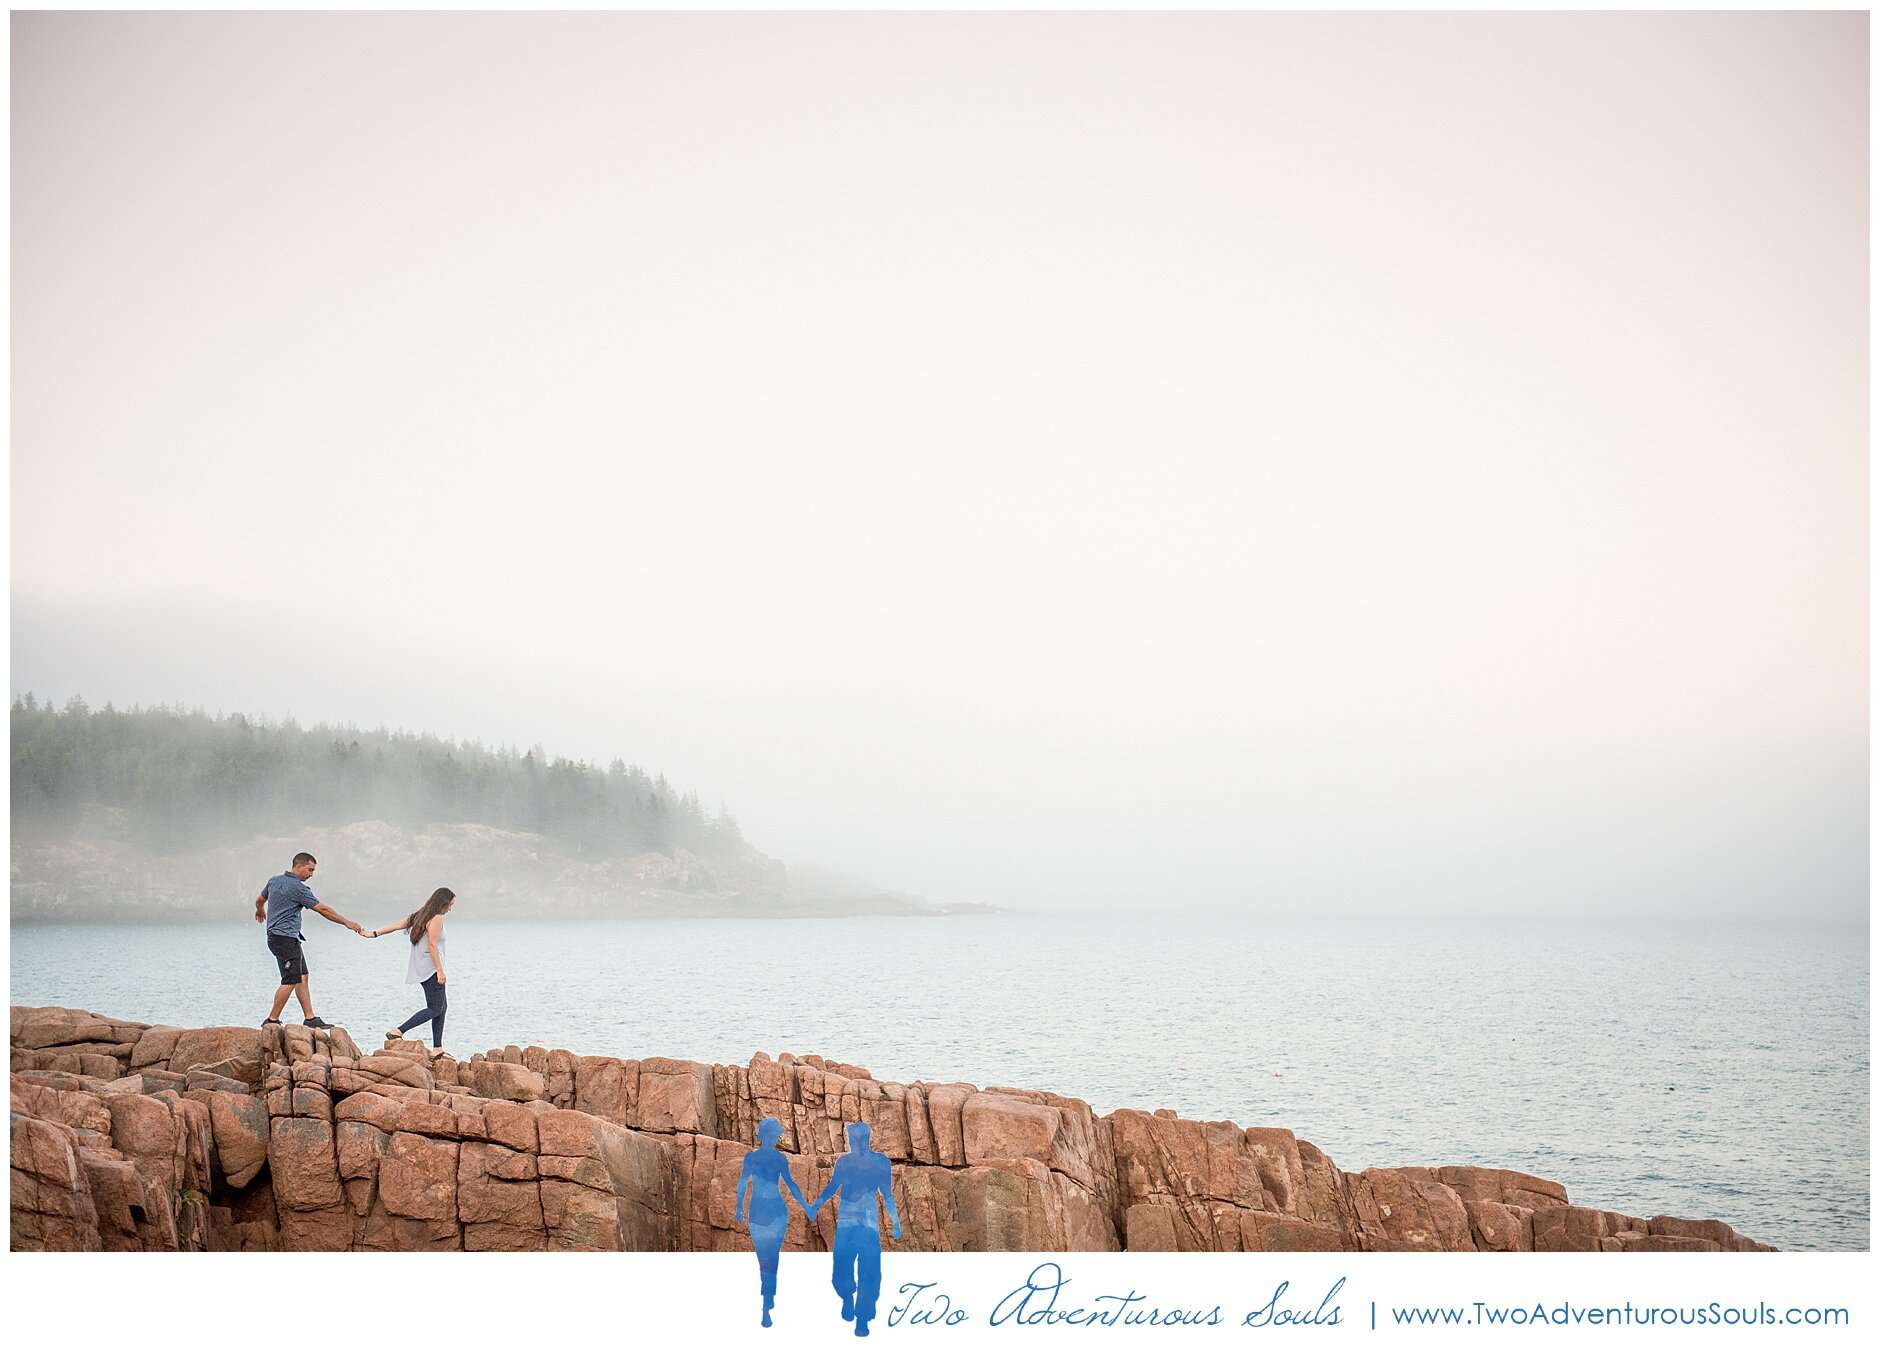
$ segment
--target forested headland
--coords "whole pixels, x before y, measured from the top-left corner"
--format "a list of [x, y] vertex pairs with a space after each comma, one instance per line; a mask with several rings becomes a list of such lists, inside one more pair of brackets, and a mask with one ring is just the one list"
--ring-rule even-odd
[[546, 755], [540, 747], [523, 751], [400, 731], [266, 720], [171, 707], [94, 709], [76, 695], [57, 708], [27, 693], [11, 703], [11, 797], [15, 825], [67, 820], [92, 805], [121, 811], [125, 833], [152, 850], [171, 852], [267, 830], [379, 820], [394, 824], [469, 823], [541, 835], [569, 854], [588, 859], [684, 850], [706, 857], [736, 855], [746, 844], [728, 811], [707, 815], [696, 792], [679, 793], [665, 778], [616, 759], [605, 767]]
[[959, 911], [970, 905], [935, 908], [912, 896], [879, 892], [824, 872], [798, 871], [748, 845], [728, 809], [708, 813], [698, 794], [619, 758], [603, 764], [416, 733], [165, 707], [93, 707], [77, 695], [55, 705], [28, 693], [11, 705], [12, 886], [14, 918], [221, 916], [251, 899], [262, 881], [303, 848], [319, 857], [323, 892], [350, 904], [419, 902], [439, 882], [474, 896], [486, 911], [521, 916], [786, 916]]

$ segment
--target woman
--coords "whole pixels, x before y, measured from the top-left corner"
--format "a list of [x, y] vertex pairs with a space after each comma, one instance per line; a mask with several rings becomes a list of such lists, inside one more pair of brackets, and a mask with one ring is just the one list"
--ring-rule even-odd
[[774, 1302], [780, 1246], [787, 1228], [788, 1208], [779, 1189], [781, 1183], [808, 1215], [808, 1207], [791, 1174], [785, 1156], [774, 1147], [784, 1128], [778, 1118], [765, 1118], [756, 1129], [761, 1147], [745, 1155], [734, 1198], [734, 1224], [743, 1224], [746, 1186], [752, 1186], [749, 1209], [750, 1231], [759, 1262], [763, 1309], [761, 1326], [771, 1328], [771, 1312]]
[[428, 1020], [431, 1024], [433, 1048], [441, 1048], [447, 1001], [443, 949], [443, 917], [454, 905], [454, 892], [445, 886], [436, 889], [420, 910], [404, 919], [369, 933], [372, 938], [398, 931], [407, 931], [411, 945], [406, 983], [421, 983], [425, 1006], [399, 1027], [386, 1032], [387, 1041], [402, 1040], [406, 1032]]

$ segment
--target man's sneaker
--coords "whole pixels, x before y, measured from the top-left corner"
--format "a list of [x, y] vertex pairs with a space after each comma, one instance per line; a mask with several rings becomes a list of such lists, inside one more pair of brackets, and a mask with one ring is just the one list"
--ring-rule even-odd
[[303, 1025], [310, 1029], [331, 1029], [331, 1024], [316, 1016], [304, 1018]]
[[275, 1017], [268, 1017], [260, 1024], [264, 1027], [270, 1025], [280, 1026], [282, 1023], [280, 1019]]

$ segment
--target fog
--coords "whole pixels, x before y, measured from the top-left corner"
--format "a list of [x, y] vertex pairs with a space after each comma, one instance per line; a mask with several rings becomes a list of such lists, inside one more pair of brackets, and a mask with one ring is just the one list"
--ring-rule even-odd
[[1053, 909], [1865, 917], [1867, 890], [1867, 16], [1855, 14], [1400, 16], [34, 15], [14, 16], [12, 689], [413, 729], [654, 770], [732, 812], [752, 846], [919, 895]]

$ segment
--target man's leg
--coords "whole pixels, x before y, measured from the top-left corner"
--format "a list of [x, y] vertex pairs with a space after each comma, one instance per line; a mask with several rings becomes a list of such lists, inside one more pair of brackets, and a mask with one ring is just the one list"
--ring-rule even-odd
[[867, 1334], [867, 1324], [874, 1316], [881, 1283], [881, 1251], [878, 1228], [866, 1234], [859, 1244], [857, 1257], [858, 1279], [855, 1307], [856, 1333], [861, 1336]]
[[277, 966], [280, 978], [280, 984], [275, 993], [268, 1021], [279, 1022], [287, 1000], [300, 987], [304, 987], [304, 961], [300, 956], [297, 948], [290, 949], [284, 942], [271, 935], [267, 939], [268, 949]]
[[842, 1318], [846, 1320], [854, 1318], [854, 1296], [856, 1284], [856, 1264], [858, 1240], [853, 1227], [838, 1223], [832, 1254], [833, 1267], [832, 1284], [843, 1302]]
[[303, 1012], [303, 1018], [315, 1016], [310, 1000], [310, 994], [307, 977], [303, 972], [301, 979], [294, 987], [294, 992]]

